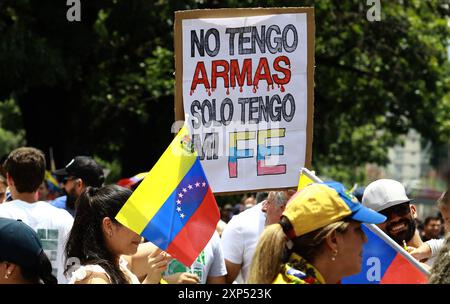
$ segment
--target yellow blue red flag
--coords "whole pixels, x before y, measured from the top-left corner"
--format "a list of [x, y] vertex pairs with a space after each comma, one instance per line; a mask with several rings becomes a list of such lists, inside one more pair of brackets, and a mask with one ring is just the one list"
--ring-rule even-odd
[[215, 199], [195, 150], [190, 136], [186, 127], [183, 127], [167, 149], [139, 186], [133, 193], [115, 218], [121, 223], [153, 243], [187, 266], [192, 264], [211, 238], [216, 228], [220, 215]]

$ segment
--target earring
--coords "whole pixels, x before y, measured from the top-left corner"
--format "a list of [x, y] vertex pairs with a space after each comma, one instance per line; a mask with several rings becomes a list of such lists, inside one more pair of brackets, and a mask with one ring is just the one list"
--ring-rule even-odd
[[336, 255], [337, 257], [338, 251], [336, 250], [334, 250], [332, 254], [331, 260], [334, 261], [336, 260]]

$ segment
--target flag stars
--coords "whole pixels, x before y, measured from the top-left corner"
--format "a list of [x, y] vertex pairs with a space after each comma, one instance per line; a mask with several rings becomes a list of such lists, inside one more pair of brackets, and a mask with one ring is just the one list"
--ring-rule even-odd
[[177, 207], [176, 210], [179, 212], [182, 210], [181, 207]]
[[185, 216], [182, 212], [180, 215], [180, 218], [184, 218]]
[[200, 183], [198, 182], [196, 182], [195, 185], [196, 187], [200, 187]]
[[181, 193], [180, 193], [177, 195], [181, 198], [183, 198], [183, 194]]
[[186, 190], [188, 189], [184, 188], [181, 190], [185, 193], [188, 191]]
[[190, 183], [188, 186], [189, 191], [190, 190], [194, 188], [193, 187]]
[[206, 182], [202, 182], [202, 187], [205, 187], [206, 186]]
[[179, 206], [181, 204], [181, 200], [178, 199], [176, 202]]

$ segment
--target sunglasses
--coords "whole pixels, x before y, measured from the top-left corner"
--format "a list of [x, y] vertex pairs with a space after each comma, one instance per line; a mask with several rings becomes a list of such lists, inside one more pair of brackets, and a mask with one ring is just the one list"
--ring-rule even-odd
[[387, 217], [389, 219], [394, 212], [397, 216], [404, 216], [410, 213], [410, 203], [408, 202], [404, 202], [406, 203], [399, 204], [383, 210], [379, 211], [379, 213]]
[[64, 177], [61, 182], [63, 184], [67, 183], [69, 181], [77, 179], [77, 177], [73, 176], [66, 176], [68, 177]]

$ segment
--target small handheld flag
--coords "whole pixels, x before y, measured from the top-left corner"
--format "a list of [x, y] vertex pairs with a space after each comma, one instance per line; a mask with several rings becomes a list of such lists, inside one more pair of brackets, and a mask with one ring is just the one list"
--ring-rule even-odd
[[192, 264], [211, 238], [216, 228], [220, 215], [215, 199], [197, 155], [187, 129], [183, 127], [167, 149], [118, 213], [116, 219], [125, 226], [139, 234], [187, 266]]

